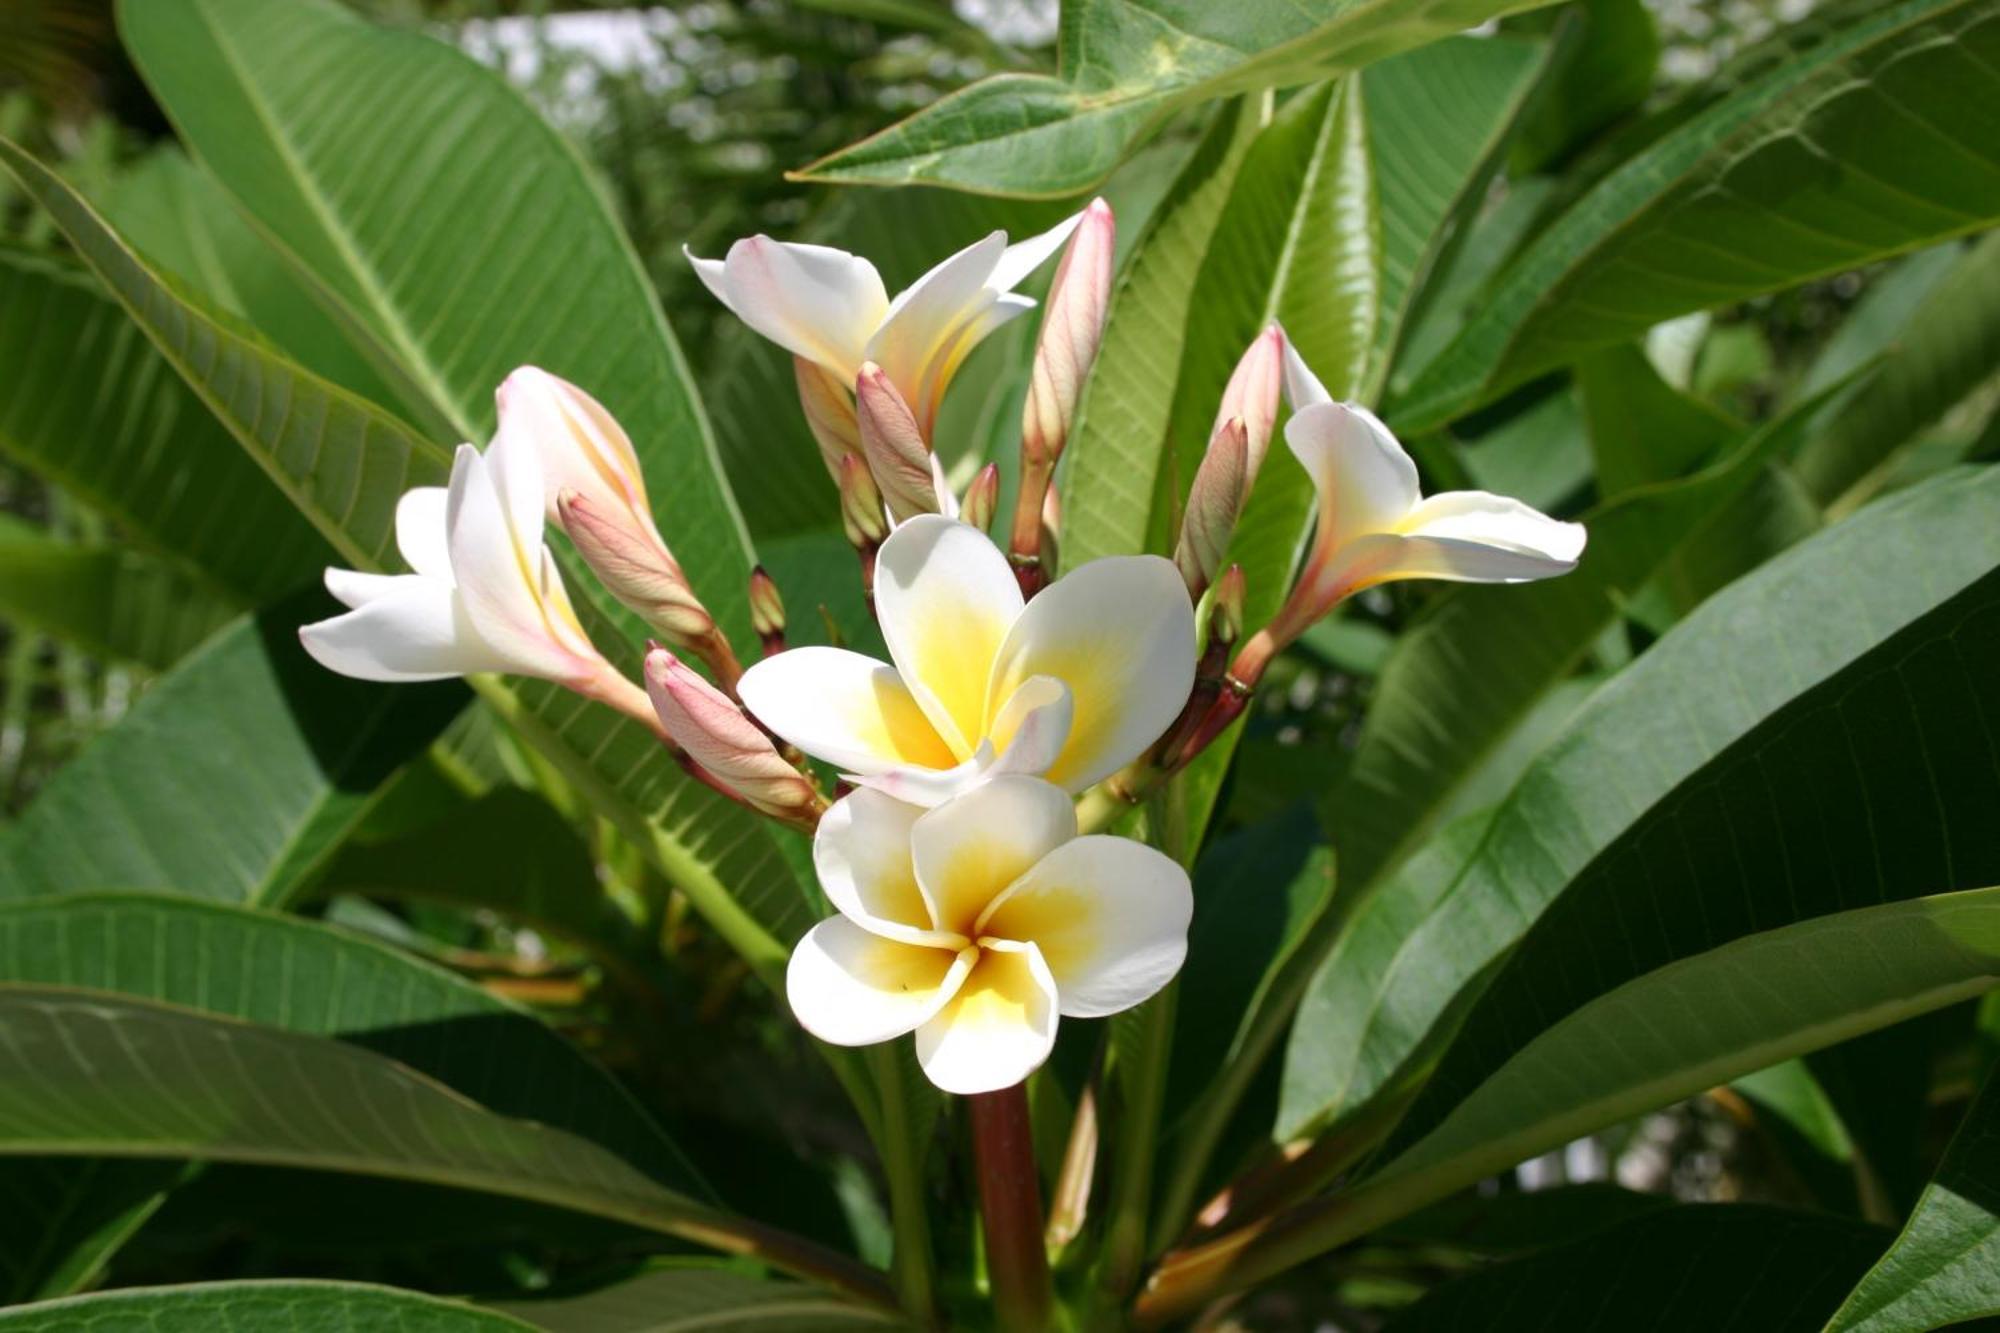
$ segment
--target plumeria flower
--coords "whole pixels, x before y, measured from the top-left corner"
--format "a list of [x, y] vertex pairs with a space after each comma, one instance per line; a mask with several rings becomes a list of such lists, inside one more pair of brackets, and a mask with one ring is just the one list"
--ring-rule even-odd
[[490, 671], [547, 678], [638, 715], [645, 693], [617, 673], [595, 648], [578, 621], [550, 552], [543, 542], [544, 480], [533, 444], [517, 432], [502, 432], [484, 454], [467, 443], [457, 450], [448, 488], [424, 487], [405, 493], [396, 510], [397, 545], [413, 573], [389, 576], [328, 568], [325, 577], [328, 590], [351, 610], [300, 630], [306, 650], [325, 667], [345, 675], [377, 681], [422, 681]]
[[[721, 261], [687, 256], [710, 291], [752, 329], [823, 371], [851, 392], [864, 361], [878, 363], [910, 407], [928, 440], [945, 387], [972, 349], [991, 332], [1036, 304], [1012, 290], [1058, 251], [1082, 218], [1080, 213], [1039, 235], [1009, 246], [1005, 232], [995, 231], [946, 259], [891, 300], [875, 267], [867, 259], [830, 247], [775, 241], [763, 234], [735, 242]], [[806, 384], [809, 409], [817, 396]]]
[[752, 666], [738, 683], [739, 698], [764, 725], [803, 751], [842, 768], [854, 780], [920, 805], [936, 805], [986, 777], [1006, 773], [1034, 773], [1069, 791], [1079, 791], [1124, 766], [1161, 735], [1186, 703], [1194, 677], [1195, 629], [1190, 599], [1173, 563], [1156, 556], [1111, 557], [1084, 564], [1026, 603], [1007, 558], [981, 530], [932, 513], [904, 521], [882, 544], [876, 562], [875, 605], [893, 666], [848, 650], [814, 646], [783, 652]]
[[872, 1044], [915, 1032], [919, 1062], [932, 1082], [945, 1091], [970, 1095], [1013, 1086], [1042, 1064], [1052, 1049], [1059, 1015], [1079, 1018], [1111, 1015], [1151, 997], [1175, 975], [1184, 960], [1193, 899], [1187, 875], [1174, 860], [1133, 840], [1101, 835], [1079, 837], [1073, 802], [1061, 789], [1034, 778], [1004, 775], [927, 812], [865, 788], [838, 801], [821, 821], [813, 847], [818, 876], [838, 915], [822, 921], [796, 946], [787, 973], [788, 998], [801, 1024], [824, 1041], [847, 1046]]

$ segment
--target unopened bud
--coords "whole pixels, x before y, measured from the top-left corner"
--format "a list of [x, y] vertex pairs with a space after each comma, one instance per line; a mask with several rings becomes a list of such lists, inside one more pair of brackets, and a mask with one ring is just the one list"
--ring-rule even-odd
[[999, 488], [999, 475], [997, 465], [989, 462], [976, 476], [968, 488], [962, 502], [960, 516], [963, 522], [982, 530], [989, 529], [997, 508]]
[[663, 648], [655, 647], [645, 658], [646, 690], [667, 734], [716, 784], [763, 812], [787, 820], [808, 818], [821, 802], [810, 782], [778, 753], [770, 738], [726, 695]]
[[1193, 597], [1199, 599], [1219, 571], [1240, 514], [1247, 478], [1247, 430], [1242, 417], [1230, 417], [1219, 427], [1212, 438], [1192, 484], [1174, 559]]
[[1052, 469], [1066, 443], [1079, 398], [1100, 343], [1108, 306], [1115, 254], [1115, 221], [1109, 205], [1099, 198], [1088, 206], [1069, 242], [1051, 286], [1038, 337], [1023, 419], [1023, 470]]
[[801, 357], [794, 357], [794, 367], [799, 397], [806, 420], [829, 473], [837, 478], [839, 460], [845, 456], [859, 456], [861, 448], [855, 403], [849, 389], [839, 378], [816, 363]]
[[529, 438], [543, 470], [547, 518], [568, 529], [558, 507], [563, 492], [573, 492], [586, 499], [603, 522], [618, 522], [665, 551], [665, 546], [652, 520], [643, 474], [629, 437], [607, 409], [582, 389], [538, 367], [524, 366], [512, 371], [495, 393], [500, 432]]
[[759, 637], [766, 656], [783, 649], [786, 622], [784, 606], [777, 586], [762, 566], [758, 565], [752, 571], [749, 582], [748, 599], [753, 630]]
[[1246, 580], [1241, 564], [1231, 564], [1215, 584], [1211, 602], [1209, 625], [1210, 644], [1225, 650], [1236, 642], [1242, 633]]
[[843, 526], [850, 544], [860, 550], [872, 550], [886, 538], [888, 529], [881, 497], [869, 469], [857, 454], [842, 457], [836, 472], [841, 496]]
[[856, 392], [861, 449], [892, 518], [900, 522], [919, 514], [940, 512], [930, 451], [910, 407], [882, 369], [873, 362], [864, 362], [857, 377]]
[[1276, 323], [1263, 330], [1244, 352], [1226, 386], [1212, 432], [1220, 430], [1229, 417], [1241, 417], [1246, 428], [1247, 448], [1244, 488], [1246, 496], [1253, 485], [1271, 440], [1283, 389], [1286, 346], [1283, 330]]
[[655, 536], [634, 526], [627, 512], [607, 512], [597, 502], [571, 488], [558, 492], [557, 505], [561, 525], [586, 563], [609, 591], [663, 637], [684, 648], [704, 647], [715, 636], [715, 622], [692, 590], [676, 561]]

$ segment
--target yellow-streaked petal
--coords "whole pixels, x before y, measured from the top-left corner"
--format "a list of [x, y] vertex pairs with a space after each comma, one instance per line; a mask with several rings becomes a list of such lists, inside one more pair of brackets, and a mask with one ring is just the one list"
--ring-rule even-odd
[[1070, 791], [1081, 790], [1131, 762], [1164, 732], [1185, 705], [1194, 676], [1195, 623], [1185, 584], [1171, 562], [1155, 556], [1107, 557], [1084, 565], [1039, 594], [1016, 621], [999, 653], [986, 697], [995, 725], [990, 738], [1003, 753], [1013, 739], [997, 729], [1005, 703], [1033, 676], [1052, 676], [1068, 687], [1073, 697], [1073, 722], [1067, 742], [1045, 776]]
[[876, 560], [875, 603], [886, 643], [902, 679], [959, 761], [972, 757], [982, 736], [987, 685], [998, 649], [1022, 611], [1022, 595], [1006, 557], [982, 531], [939, 515], [921, 515], [901, 524], [883, 543]]
[[843, 1046], [865, 1045], [894, 1038], [916, 1029], [941, 1011], [958, 991], [979, 955], [977, 950], [954, 951], [903, 943], [873, 933], [838, 915], [821, 922], [802, 939], [790, 958], [787, 974], [787, 997], [800, 1024], [824, 1041]]
[[819, 881], [832, 905], [846, 917], [874, 933], [908, 942], [957, 949], [969, 942], [967, 938], [937, 933], [914, 872], [911, 850], [911, 830], [925, 810], [864, 787], [837, 801], [822, 817], [813, 840], [814, 863]]
[[1297, 410], [1284, 427], [1288, 446], [1311, 477], [1319, 499], [1317, 545], [1338, 547], [1368, 534], [1395, 530], [1418, 504], [1420, 493], [1417, 467], [1385, 425], [1364, 407], [1329, 401]]
[[1171, 857], [1130, 839], [1095, 834], [1071, 840], [1039, 861], [996, 900], [974, 929], [982, 936], [1036, 943], [1055, 981], [1061, 1014], [1073, 1017], [1103, 1017], [1131, 1007], [1152, 996], [1176, 974], [1184, 961], [1193, 906], [1189, 876]]
[[830, 247], [776, 241], [762, 234], [734, 242], [723, 261], [701, 260], [684, 250], [705, 285], [749, 327], [794, 354], [815, 362], [850, 383], [864, 358], [864, 348], [888, 312], [888, 300], [878, 272], [868, 260]]
[[1067, 793], [1039, 779], [1016, 775], [997, 776], [925, 814], [913, 825], [911, 847], [916, 875], [937, 928], [970, 936], [974, 924], [990, 902], [1045, 855], [1077, 835], [1075, 807]]
[[856, 773], [876, 773], [907, 765], [949, 769], [957, 760], [891, 666], [847, 650], [815, 646], [789, 650], [754, 664], [738, 682], [738, 695], [748, 710], [774, 732], [809, 754]]
[[991, 729], [1007, 739], [1004, 752], [997, 751], [990, 740], [985, 743], [998, 754], [991, 767], [995, 773], [1014, 773], [1039, 776], [1046, 772], [1064, 748], [1074, 722], [1074, 700], [1066, 684], [1052, 676], [1034, 676], [1025, 681], [1001, 707]]
[[1047, 967], [1034, 945], [981, 949], [973, 967], [949, 1002], [917, 1029], [917, 1056], [926, 1076], [942, 1090], [964, 1096], [994, 1091], [1018, 1084], [1045, 1061], [1053, 1046], [1058, 1020], [1057, 995]]

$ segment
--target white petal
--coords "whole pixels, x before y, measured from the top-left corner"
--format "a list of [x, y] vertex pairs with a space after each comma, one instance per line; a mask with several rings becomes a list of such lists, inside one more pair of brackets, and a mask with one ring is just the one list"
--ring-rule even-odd
[[942, 1090], [964, 1096], [995, 1091], [1020, 1083], [1046, 1060], [1053, 1046], [1058, 1020], [1056, 991], [1047, 966], [1032, 944], [1022, 948], [985, 949], [949, 1003], [917, 1030], [917, 1057], [927, 1077]]
[[1005, 248], [1005, 232], [995, 231], [939, 263], [896, 297], [882, 323], [867, 343], [865, 357], [879, 364], [911, 406], [922, 426], [928, 431], [929, 421], [919, 402], [926, 400], [927, 373], [934, 363], [947, 359], [966, 323], [994, 304], [996, 293], [988, 284]]
[[818, 924], [795, 947], [787, 969], [787, 996], [800, 1025], [824, 1041], [845, 1046], [865, 1045], [898, 1037], [915, 1029], [940, 1012], [960, 989], [978, 954], [969, 948], [961, 953], [889, 940], [837, 915]]
[[1295, 345], [1287, 335], [1285, 342], [1284, 371], [1285, 390], [1288, 403], [1294, 413], [1311, 406], [1333, 402], [1332, 395], [1314, 373], [1306, 366]]
[[1324, 403], [1299, 410], [1288, 421], [1285, 432], [1288, 445], [1309, 474], [1318, 493], [1320, 533], [1315, 540], [1323, 546], [1344, 544], [1371, 533], [1395, 530], [1419, 501], [1419, 481], [1416, 466], [1385, 426], [1366, 409], [1341, 403]]
[[938, 503], [940, 515], [948, 519], [957, 520], [960, 512], [960, 503], [952, 488], [939, 454], [932, 452], [930, 458], [933, 491]]
[[1076, 792], [1133, 761], [1166, 730], [1185, 705], [1194, 679], [1195, 623], [1185, 584], [1171, 562], [1156, 556], [1100, 558], [1061, 578], [1027, 605], [1000, 651], [986, 698], [996, 724], [989, 734], [1003, 754], [1013, 738], [996, 726], [1001, 709], [1023, 683], [1037, 675], [1052, 676], [1067, 686], [1074, 698], [1074, 719], [1066, 745], [1047, 773], [1048, 780]]
[[1017, 775], [997, 776], [921, 816], [911, 832], [911, 849], [917, 878], [938, 928], [969, 936], [978, 917], [1000, 892], [1051, 851], [1077, 835], [1075, 807], [1067, 793], [1041, 780]]
[[765, 726], [810, 755], [858, 773], [880, 773], [903, 765], [947, 769], [958, 763], [892, 667], [848, 650], [814, 646], [794, 649], [763, 660], [750, 667], [738, 682], [738, 698]]
[[628, 435], [609, 411], [586, 391], [538, 368], [524, 365], [510, 374], [497, 393], [501, 431], [522, 435], [531, 443], [542, 467], [547, 515], [554, 522], [556, 497], [564, 490], [574, 490], [609, 514], [628, 512], [650, 529], [650, 515], [642, 469]]
[[[504, 438], [493, 449], [497, 457], [481, 456], [469, 446], [461, 446], [454, 468], [449, 505], [451, 565], [462, 605], [477, 633], [520, 673], [565, 680], [579, 665], [551, 625], [539, 591], [543, 572], [543, 548], [523, 549], [506, 505], [524, 506], [532, 499], [533, 524], [539, 529], [541, 518], [539, 487], [522, 475], [523, 451], [501, 449]], [[512, 494], [504, 496], [500, 488], [504, 467]], [[538, 467], [529, 453], [527, 467]]]
[[711, 291], [752, 329], [798, 356], [811, 360], [851, 383], [864, 357], [864, 347], [887, 314], [888, 302], [878, 271], [865, 259], [830, 247], [778, 242], [762, 235], [735, 242], [722, 264], [688, 256]]
[[397, 545], [404, 559], [415, 573], [451, 581], [452, 577], [447, 534], [447, 514], [448, 492], [444, 487], [419, 487], [406, 492], [398, 502], [395, 515]]
[[1365, 537], [1342, 549], [1315, 583], [1324, 587], [1338, 586], [1344, 594], [1393, 580], [1422, 579], [1461, 582], [1521, 583], [1561, 575], [1573, 569], [1575, 561], [1501, 545], [1451, 538], [1378, 534]]
[[1036, 308], [1037, 302], [1029, 298], [1004, 293], [984, 305], [976, 305], [967, 318], [927, 362], [910, 402], [914, 414], [927, 433], [935, 422], [946, 388], [967, 358], [986, 337], [1018, 316]]
[[842, 780], [880, 792], [902, 803], [928, 809], [952, 799], [984, 781], [995, 762], [995, 752], [990, 742], [982, 741], [972, 757], [949, 769], [932, 769], [904, 766], [873, 774], [842, 774]]
[[1009, 292], [1060, 250], [1084, 218], [1085, 212], [1079, 211], [1042, 233], [1008, 246], [996, 264], [989, 284], [999, 292]]
[[[350, 609], [357, 609], [381, 597], [393, 595], [408, 586], [408, 580], [421, 577], [417, 575], [381, 575], [330, 567], [324, 571], [324, 584], [330, 594]], [[438, 580], [448, 585], [448, 580]]]
[[1448, 492], [1425, 499], [1412, 511], [1401, 530], [1405, 536], [1475, 542], [1505, 548], [1572, 567], [1583, 551], [1586, 535], [1583, 525], [1555, 520], [1516, 499], [1478, 491]]
[[1126, 838], [1092, 835], [1070, 841], [1044, 857], [994, 903], [976, 929], [983, 935], [1035, 942], [1056, 984], [1061, 1014], [1072, 1017], [1101, 1017], [1122, 1011], [1150, 997], [1172, 979], [1184, 961], [1193, 906], [1189, 877], [1177, 862], [1156, 850]]
[[1007, 748], [992, 765], [994, 774], [1013, 773], [1039, 776], [1045, 773], [1060, 755], [1072, 728], [1074, 717], [1074, 700], [1069, 688], [1052, 676], [1036, 676], [1025, 680], [1001, 708], [992, 727], [996, 733], [1010, 737]]
[[982, 735], [987, 686], [998, 650], [1024, 606], [1019, 586], [1006, 557], [983, 531], [939, 515], [921, 515], [902, 524], [884, 542], [877, 555], [875, 579], [876, 608], [886, 644], [904, 682], [959, 761], [971, 757]]
[[523, 433], [501, 430], [485, 452], [486, 470], [499, 497], [509, 530], [520, 550], [526, 552], [536, 550], [541, 544], [546, 521], [547, 487], [541, 458], [533, 440]]
[[814, 837], [813, 852], [817, 877], [830, 902], [845, 917], [877, 934], [915, 944], [960, 948], [969, 941], [964, 937], [943, 935], [933, 930], [930, 913], [916, 881], [911, 854], [911, 830], [923, 810], [873, 790], [861, 789], [837, 801], [823, 816]]
[[514, 669], [508, 661], [479, 639], [449, 583], [411, 575], [395, 577], [396, 589], [378, 591], [361, 606], [345, 614], [300, 628], [300, 640], [309, 654], [328, 669], [358, 679], [395, 682], [433, 680], [476, 672]]

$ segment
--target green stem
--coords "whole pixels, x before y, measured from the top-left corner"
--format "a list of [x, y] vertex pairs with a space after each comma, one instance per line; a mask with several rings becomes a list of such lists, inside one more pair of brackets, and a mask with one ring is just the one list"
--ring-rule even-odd
[[1046, 1333], [1053, 1317], [1052, 1288], [1044, 1238], [1044, 1221], [1025, 1082], [1000, 1091], [968, 1097], [988, 1263], [996, 1315], [1002, 1333]]
[[879, 1101], [875, 1141], [887, 1181], [894, 1242], [891, 1270], [903, 1309], [922, 1327], [933, 1327], [936, 1321], [932, 1255], [924, 1176], [924, 1148], [911, 1121], [901, 1053], [892, 1042], [869, 1048], [866, 1055]]

